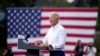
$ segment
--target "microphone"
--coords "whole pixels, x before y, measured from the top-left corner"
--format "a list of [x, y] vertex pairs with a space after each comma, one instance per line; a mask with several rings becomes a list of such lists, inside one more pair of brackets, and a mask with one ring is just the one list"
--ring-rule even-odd
[[30, 36], [28, 33], [25, 38], [26, 41], [28, 41], [28, 39]]
[[25, 43], [23, 44], [28, 44], [28, 39], [30, 36], [28, 33], [23, 41]]

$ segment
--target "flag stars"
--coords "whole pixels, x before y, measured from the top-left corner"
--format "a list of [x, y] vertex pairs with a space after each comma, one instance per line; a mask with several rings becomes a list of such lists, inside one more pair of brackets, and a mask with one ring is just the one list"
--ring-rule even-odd
[[34, 19], [34, 16], [32, 16], [31, 19]]
[[39, 28], [35, 29], [38, 31], [39, 31]]
[[13, 24], [14, 25], [16, 25], [15, 21]]
[[18, 17], [21, 19], [22, 19], [22, 16]]
[[10, 29], [6, 30], [9, 32], [10, 32]]
[[24, 11], [27, 13], [29, 13], [29, 10]]
[[16, 16], [14, 16], [13, 19], [16, 19]]
[[36, 27], [38, 26], [34, 25], [34, 29], [36, 29]]
[[19, 22], [19, 19], [17, 19], [16, 22]]
[[11, 35], [13, 35], [13, 32], [10, 32]]
[[18, 32], [16, 30], [15, 34], [18, 35]]
[[33, 31], [32, 27], [30, 30]]
[[23, 30], [28, 31], [28, 29], [26, 28]]
[[22, 34], [24, 34], [23, 30], [21, 33]]
[[29, 24], [28, 27], [29, 30], [31, 28]]
[[25, 21], [25, 19], [22, 19], [23, 24]]
[[7, 23], [8, 26], [10, 26], [10, 23]]
[[[29, 34], [32, 35], [33, 37], [36, 37], [39, 36], [39, 33], [40, 33], [40, 27], [39, 26], [40, 26], [40, 17], [42, 16], [40, 14], [41, 13], [41, 10], [37, 10], [37, 9], [11, 9], [11, 10], [6, 10], [9, 11], [7, 12], [8, 13], [7, 20], [9, 21], [7, 22], [7, 27], [9, 28], [7, 30], [8, 32], [7, 33], [9, 34], [9, 36], [7, 36], [9, 38], [9, 37], [12, 37], [13, 38], [13, 37], [17, 37], [18, 34], [22, 34], [22, 35]], [[12, 34], [9, 33], [12, 32]], [[9, 12], [9, 13], [8, 12]]]
[[31, 34], [29, 31], [26, 33]]
[[28, 19], [28, 16], [26, 16], [25, 19]]
[[13, 26], [10, 26], [11, 29], [13, 29]]
[[17, 38], [15, 37], [17, 36], [13, 35], [14, 38]]
[[8, 13], [11, 13], [11, 10], [8, 10]]
[[32, 10], [32, 14], [33, 13], [36, 11]]
[[19, 23], [20, 27], [22, 24], [20, 21]]
[[19, 16], [19, 14], [18, 12], [16, 16]]
[[13, 19], [10, 21], [13, 22]]
[[37, 16], [37, 13], [35, 13], [34, 16]]
[[25, 14], [25, 13], [23, 13], [22, 15], [24, 18]]
[[16, 30], [14, 27], [13, 31], [15, 32]]
[[16, 29], [20, 28], [18, 27], [20, 26], [16, 25]]
[[36, 33], [36, 37], [39, 37], [38, 33], [37, 35]]
[[31, 25], [35, 25], [33, 24], [35, 23], [31, 22], [30, 21]]
[[31, 16], [31, 13], [29, 13], [28, 16]]
[[27, 21], [26, 23], [25, 21], [25, 25], [28, 25]]
[[36, 35], [36, 31], [35, 30], [33, 34]]
[[37, 16], [37, 19], [40, 19], [40, 16]]
[[37, 22], [36, 18], [35, 20], [34, 18], [34, 22]]
[[10, 16], [6, 17], [9, 19], [10, 19]]
[[24, 11], [22, 10], [18, 11], [21, 13]]
[[31, 22], [31, 19], [28, 19], [28, 22]]
[[21, 28], [19, 28], [19, 31], [21, 31]]
[[22, 25], [22, 29], [26, 26]]
[[11, 13], [11, 17], [12, 16], [15, 14]]
[[14, 13], [18, 12], [16, 11], [18, 10], [14, 10]]
[[38, 14], [39, 13], [42, 11], [38, 10]]
[[40, 25], [39, 21], [37, 24], [38, 25]]

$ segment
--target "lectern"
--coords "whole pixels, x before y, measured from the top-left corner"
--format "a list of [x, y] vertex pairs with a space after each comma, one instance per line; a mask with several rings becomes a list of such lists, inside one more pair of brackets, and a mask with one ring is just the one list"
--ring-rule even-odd
[[26, 56], [39, 56], [39, 50], [47, 50], [47, 48], [45, 47], [40, 46], [36, 46], [32, 45], [27, 42], [26, 43], [24, 39], [18, 39], [18, 49], [22, 49], [27, 50]]

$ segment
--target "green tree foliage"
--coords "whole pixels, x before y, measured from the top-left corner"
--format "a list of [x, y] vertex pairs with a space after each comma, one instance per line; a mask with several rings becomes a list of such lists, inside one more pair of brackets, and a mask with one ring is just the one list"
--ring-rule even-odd
[[100, 0], [98, 0], [98, 14], [97, 25], [96, 30], [98, 31], [99, 30], [100, 32]]

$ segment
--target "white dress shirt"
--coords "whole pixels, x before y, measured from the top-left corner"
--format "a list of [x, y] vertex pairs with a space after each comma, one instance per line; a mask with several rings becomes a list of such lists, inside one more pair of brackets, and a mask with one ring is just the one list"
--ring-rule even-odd
[[92, 47], [91, 50], [88, 46], [87, 51], [87, 56], [95, 56], [97, 51], [95, 47]]
[[63, 26], [59, 24], [55, 25], [55, 26], [50, 28], [47, 33], [44, 39], [43, 38], [43, 43], [48, 43], [46, 44], [52, 45], [54, 51], [55, 50], [60, 50], [64, 51], [64, 48], [66, 40], [66, 32]]

